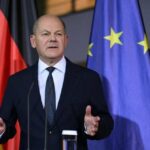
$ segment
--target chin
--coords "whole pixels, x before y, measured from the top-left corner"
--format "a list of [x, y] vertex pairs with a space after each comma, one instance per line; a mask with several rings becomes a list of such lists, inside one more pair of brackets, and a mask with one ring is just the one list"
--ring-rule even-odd
[[61, 56], [57, 56], [59, 55], [55, 56], [53, 55], [52, 57], [52, 55], [48, 57], [49, 59], [54, 60], [59, 60], [63, 57]]

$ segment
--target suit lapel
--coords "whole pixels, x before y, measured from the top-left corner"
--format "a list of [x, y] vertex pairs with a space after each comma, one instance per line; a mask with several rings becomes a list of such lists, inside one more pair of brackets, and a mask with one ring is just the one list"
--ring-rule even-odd
[[[62, 90], [58, 105], [58, 106], [55, 116], [55, 124], [63, 112], [65, 107], [64, 107], [67, 103], [73, 96], [72, 97], [73, 92], [76, 88], [76, 86], [79, 80], [77, 74], [78, 71], [71, 62], [67, 60], [67, 63], [65, 76]], [[69, 92], [68, 90], [69, 88]]]
[[38, 65], [36, 64], [37, 65], [33, 66], [32, 78], [31, 87], [30, 85], [31, 90], [30, 92], [29, 99], [30, 113], [32, 114], [33, 111], [36, 111], [37, 113], [37, 115], [42, 116], [40, 117], [44, 119], [45, 117], [45, 111], [42, 105], [40, 94], [39, 90], [38, 81], [38, 75], [37, 71], [38, 69]]

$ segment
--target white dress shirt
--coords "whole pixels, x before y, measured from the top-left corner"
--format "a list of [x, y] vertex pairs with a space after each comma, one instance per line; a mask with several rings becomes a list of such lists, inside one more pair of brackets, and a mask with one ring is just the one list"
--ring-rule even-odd
[[[56, 108], [57, 108], [61, 93], [64, 80], [64, 77], [66, 69], [66, 60], [63, 56], [62, 58], [59, 62], [54, 65], [55, 69], [52, 73], [53, 78], [54, 82], [55, 89], [56, 101]], [[40, 94], [43, 107], [44, 109], [45, 105], [45, 91], [46, 83], [49, 73], [49, 71], [45, 69], [50, 66], [48, 66], [48, 65], [44, 63], [41, 59], [39, 59], [38, 64], [38, 81]]]

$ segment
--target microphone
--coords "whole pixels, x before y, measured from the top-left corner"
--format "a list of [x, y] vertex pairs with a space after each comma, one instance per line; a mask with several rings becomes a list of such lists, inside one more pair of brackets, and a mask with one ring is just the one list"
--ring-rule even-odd
[[64, 130], [62, 131], [63, 145], [63, 150], [77, 150], [77, 131], [75, 130]]
[[31, 92], [33, 88], [34, 84], [34, 82], [33, 80], [29, 88], [27, 95], [27, 150], [30, 150], [30, 100], [29, 102], [30, 98]]
[[[32, 81], [32, 82], [29, 88], [27, 95], [27, 150], [30, 150], [30, 99], [31, 93], [33, 89], [35, 82], [36, 81]], [[48, 125], [47, 127], [48, 122], [47, 117], [48, 115], [46, 111], [45, 112], [45, 125], [44, 130], [45, 128], [44, 135], [44, 150], [47, 150], [47, 133]]]
[[46, 110], [45, 113], [45, 126], [44, 139], [44, 150], [48, 149], [47, 148], [47, 124], [48, 122], [47, 117], [48, 115]]

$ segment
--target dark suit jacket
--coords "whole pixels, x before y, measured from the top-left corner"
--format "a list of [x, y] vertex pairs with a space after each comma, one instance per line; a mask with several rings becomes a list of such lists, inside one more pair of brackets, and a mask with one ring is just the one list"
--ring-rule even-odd
[[[15, 132], [15, 123], [18, 118], [21, 129], [21, 133], [20, 150], [27, 150], [27, 145], [30, 145], [30, 150], [44, 150], [44, 143], [47, 142], [47, 150], [61, 150], [62, 142], [62, 138], [61, 134], [63, 129], [70, 130], [78, 130], [78, 150], [87, 150], [87, 138], [96, 139], [100, 139], [105, 137], [109, 135], [113, 127], [113, 121], [110, 115], [109, 115], [102, 91], [100, 79], [97, 73], [93, 71], [76, 65], [67, 60], [66, 72], [63, 86], [57, 110], [55, 114], [54, 123], [52, 127], [45, 123], [46, 118], [45, 115], [45, 111], [42, 105], [40, 96], [39, 92], [37, 76], [37, 64], [26, 69], [10, 77], [8, 83], [1, 108], [0, 115], [5, 121], [7, 126], [6, 131], [0, 140], [1, 143], [6, 141], [10, 138], [14, 136]], [[84, 132], [84, 119], [85, 109], [87, 105], [91, 105], [93, 115], [99, 115], [101, 119], [100, 124], [99, 130], [94, 137], [87, 136]]]

